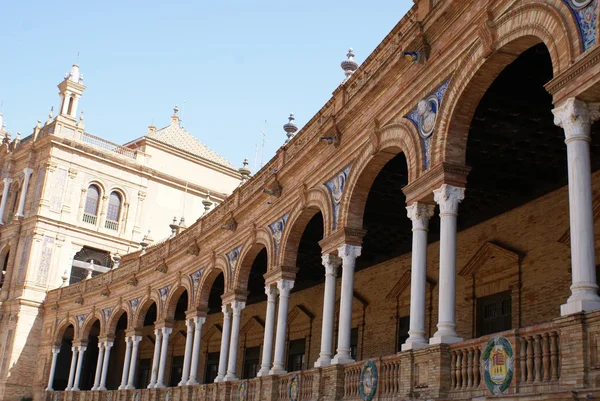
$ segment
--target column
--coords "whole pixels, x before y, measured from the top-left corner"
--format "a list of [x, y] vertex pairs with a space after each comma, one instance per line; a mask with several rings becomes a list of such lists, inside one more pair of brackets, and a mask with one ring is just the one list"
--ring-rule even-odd
[[6, 177], [3, 179], [4, 183], [4, 187], [2, 197], [2, 199], [0, 203], [0, 224], [4, 224], [4, 218], [6, 206], [8, 199], [9, 190], [10, 186], [14, 179]]
[[18, 210], [16, 214], [16, 216], [20, 217], [24, 217], [24, 210], [26, 194], [32, 173], [33, 173], [33, 169], [29, 168], [24, 168], [23, 172], [24, 174], [24, 180], [23, 185], [21, 189], [21, 192], [19, 201]]
[[186, 319], [186, 339], [185, 348], [184, 361], [182, 373], [182, 377], [177, 386], [183, 386], [187, 385], [189, 378], [192, 349], [195, 331], [194, 328], [194, 323], [193, 319]]
[[159, 365], [160, 354], [162, 342], [162, 333], [160, 329], [155, 329], [155, 339], [153, 359], [151, 376], [151, 380], [147, 388], [154, 388], [156, 385], [158, 373]]
[[321, 338], [321, 349], [319, 357], [313, 366], [318, 367], [323, 367], [330, 366], [333, 353], [333, 340], [334, 320], [336, 297], [336, 284], [337, 270], [341, 263], [341, 259], [333, 254], [322, 255], [322, 263], [325, 268], [325, 284], [323, 304], [323, 316]]
[[231, 303], [231, 308], [233, 313], [231, 333], [229, 348], [229, 357], [228, 362], [227, 373], [224, 381], [233, 381], [238, 380], [236, 376], [236, 368], [238, 347], [240, 323], [241, 315], [242, 311], [245, 306], [245, 302], [236, 300]]
[[590, 156], [591, 124], [599, 118], [598, 104], [590, 104], [574, 98], [569, 98], [553, 111], [555, 124], [564, 128], [567, 150], [571, 253], [572, 277], [571, 294], [566, 304], [561, 305], [561, 315], [567, 315], [579, 312], [600, 309], [600, 298], [597, 293], [598, 289], [596, 282], [592, 200]]
[[412, 222], [412, 250], [410, 304], [410, 316], [409, 337], [402, 346], [402, 351], [413, 349], [418, 349], [428, 345], [425, 335], [426, 285], [427, 261], [427, 240], [429, 220], [433, 216], [435, 206], [416, 202], [406, 208], [408, 216]]
[[198, 374], [198, 368], [199, 358], [201, 351], [201, 337], [202, 327], [205, 321], [206, 317], [194, 317], [194, 323], [195, 329], [193, 347], [191, 362], [191, 366], [190, 375], [187, 385], [194, 385], [198, 384], [197, 376]]
[[275, 354], [273, 366], [269, 373], [270, 375], [277, 374], [283, 374], [287, 372], [284, 368], [285, 349], [285, 345], [287, 330], [287, 324], [290, 293], [294, 285], [294, 281], [290, 280], [281, 279], [277, 281], [277, 286], [279, 293], [279, 304], [277, 320], [277, 325], [275, 345]]
[[216, 378], [215, 377], [215, 382], [223, 382], [226, 374], [226, 365], [228, 361], [229, 341], [230, 334], [231, 328], [231, 310], [228, 305], [222, 305], [223, 317], [223, 327], [221, 339], [220, 356], [219, 361], [218, 374]]
[[122, 375], [121, 383], [118, 389], [121, 390], [126, 389], [129, 370], [131, 360], [132, 338], [130, 337], [125, 337], [126, 347], [125, 355], [124, 359]]
[[261, 369], [257, 374], [257, 376], [265, 376], [269, 375], [269, 371], [272, 363], [272, 357], [273, 339], [275, 320], [275, 310], [277, 294], [277, 287], [268, 284], [265, 288], [265, 292], [267, 296], [267, 305], [264, 335], [262, 353]]
[[75, 367], [76, 369], [78, 351], [76, 347], [72, 346], [71, 348], [72, 352], [72, 357], [70, 366], [70, 370], [67, 387], [66, 386], [65, 391], [68, 391], [72, 389], [75, 375]]
[[95, 379], [94, 384], [92, 388], [92, 390], [98, 390], [100, 384], [104, 355], [104, 348], [103, 343], [99, 342], [98, 345], [99, 352], [98, 357], [95, 374]]
[[53, 385], [56, 367], [57, 358], [59, 353], [60, 353], [60, 347], [53, 347], [52, 350], [52, 355], [53, 353], [51, 367], [48, 381], [48, 385], [45, 391], [53, 391]]
[[169, 338], [173, 328], [167, 327], [162, 327], [162, 337], [163, 337], [161, 350], [160, 355], [160, 361], [158, 375], [156, 384], [155, 388], [165, 388], [164, 379], [167, 361], [168, 349]]
[[135, 378], [136, 368], [138, 357], [139, 344], [142, 340], [142, 336], [132, 336], [132, 351], [130, 363], [128, 382], [125, 389], [135, 389], [135, 385], [134, 382]]
[[104, 343], [105, 351], [103, 363], [102, 374], [100, 384], [98, 390], [106, 390], [106, 382], [109, 362], [110, 360], [110, 352], [112, 347], [114, 343], [111, 341], [107, 341], [105, 342]]
[[458, 204], [464, 199], [465, 189], [444, 184], [438, 189], [434, 190], [434, 200], [438, 203], [440, 210], [440, 231], [439, 286], [439, 299], [437, 331], [430, 340], [430, 344], [438, 344], [443, 343], [448, 344], [463, 341], [455, 331], [456, 273], [456, 235]]
[[331, 363], [333, 365], [350, 363], [354, 361], [351, 356], [350, 339], [351, 335], [353, 292], [353, 288], [355, 264], [356, 258], [360, 256], [362, 247], [358, 246], [344, 244], [338, 248], [338, 254], [342, 259], [342, 274], [338, 331], [338, 345], [336, 353]]
[[77, 347], [78, 349], [78, 355], [77, 364], [74, 382], [72, 389], [72, 391], [80, 391], [79, 386], [80, 378], [81, 374], [82, 364], [84, 353], [87, 348], [86, 346], [82, 345], [81, 345]]

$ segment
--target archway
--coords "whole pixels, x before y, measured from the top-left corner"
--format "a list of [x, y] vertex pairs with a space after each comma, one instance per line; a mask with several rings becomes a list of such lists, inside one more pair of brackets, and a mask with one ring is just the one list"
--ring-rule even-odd
[[174, 387], [178, 385], [181, 380], [182, 376], [184, 362], [185, 344], [187, 334], [186, 323], [186, 313], [189, 304], [188, 291], [185, 289], [180, 289], [181, 293], [177, 298], [172, 318], [174, 322], [174, 326], [172, 334], [170, 335], [169, 342], [167, 360], [171, 362], [167, 366], [165, 382], [169, 387]]
[[90, 390], [94, 384], [95, 375], [99, 352], [98, 346], [100, 331], [100, 320], [96, 319], [91, 325], [89, 329], [84, 330], [84, 336], [86, 332], [88, 332], [86, 340], [87, 342], [87, 346], [82, 363], [82, 369], [79, 387], [82, 390]]
[[[200, 305], [206, 305], [209, 315], [220, 314], [222, 305], [222, 296], [225, 290], [225, 281], [223, 272], [218, 269], [213, 269], [207, 278], [200, 294]], [[198, 376], [204, 378], [204, 383], [213, 383], [218, 374], [218, 370], [220, 357], [220, 347], [222, 339], [219, 335], [220, 342], [209, 342], [205, 350], [204, 367], [204, 374]]]
[[116, 390], [120, 386], [124, 364], [126, 348], [126, 332], [128, 325], [128, 321], [127, 314], [123, 311], [117, 321], [114, 334], [114, 343], [110, 353], [109, 366], [106, 383], [107, 390]]
[[74, 326], [71, 324], [65, 328], [60, 340], [60, 351], [57, 358], [54, 380], [52, 386], [55, 391], [61, 391], [65, 390], [68, 384], [69, 375], [72, 356], [72, 350], [74, 335]]
[[153, 360], [154, 345], [156, 340], [154, 330], [154, 324], [157, 319], [158, 315], [156, 302], [152, 299], [148, 299], [142, 307], [138, 316], [138, 323], [137, 327], [141, 327], [141, 329], [143, 336], [139, 346], [139, 360], [137, 364], [137, 371], [135, 383], [135, 387], [138, 389], [142, 389], [146, 388], [150, 382], [151, 378]]

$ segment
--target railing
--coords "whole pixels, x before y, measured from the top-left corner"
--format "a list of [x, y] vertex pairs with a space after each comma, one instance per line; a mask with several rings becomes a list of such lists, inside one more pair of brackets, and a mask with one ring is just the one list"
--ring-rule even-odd
[[479, 388], [481, 382], [480, 369], [480, 360], [481, 352], [480, 347], [485, 345], [485, 341], [483, 345], [479, 344], [466, 346], [462, 345], [454, 346], [451, 350], [451, 390], [469, 390]]
[[382, 396], [388, 398], [398, 394], [401, 390], [401, 361], [397, 354], [389, 357], [382, 358], [378, 367], [380, 371], [379, 376], [379, 388], [378, 393]]
[[82, 218], [83, 222], [95, 225], [97, 220], [97, 216], [91, 214], [85, 213], [84, 213]]
[[557, 383], [560, 377], [560, 353], [559, 346], [560, 342], [559, 333], [555, 327], [535, 327], [525, 329], [520, 333], [519, 342], [519, 358], [520, 376], [518, 379], [521, 386]]
[[135, 151], [93, 135], [86, 132], [82, 133], [82, 141], [102, 149], [114, 152], [121, 155], [132, 159], [136, 159]]
[[105, 223], [105, 228], [116, 231], [118, 230], [119, 224], [117, 221], [106, 220]]
[[356, 362], [344, 366], [344, 399], [360, 399], [359, 384], [360, 386], [360, 375], [364, 362]]

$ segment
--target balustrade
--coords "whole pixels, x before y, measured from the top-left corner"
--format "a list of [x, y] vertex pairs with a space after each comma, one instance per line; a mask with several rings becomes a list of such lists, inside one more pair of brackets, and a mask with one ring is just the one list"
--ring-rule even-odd
[[344, 399], [350, 399], [360, 397], [359, 390], [360, 380], [360, 376], [363, 364], [363, 362], [358, 362], [354, 363], [345, 365], [344, 370]]
[[466, 346], [460, 343], [454, 344], [451, 350], [451, 364], [450, 368], [451, 378], [451, 390], [467, 390], [478, 389], [481, 383], [480, 368], [481, 347], [485, 347], [485, 343]]
[[559, 378], [560, 365], [559, 350], [559, 333], [551, 329], [547, 331], [537, 331], [530, 333], [523, 333], [519, 339], [519, 366], [521, 371], [519, 377], [520, 385], [531, 385], [557, 382]]

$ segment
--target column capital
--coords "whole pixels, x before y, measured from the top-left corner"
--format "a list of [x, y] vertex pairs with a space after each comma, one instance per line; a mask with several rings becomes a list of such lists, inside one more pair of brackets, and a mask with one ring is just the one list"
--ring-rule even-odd
[[359, 257], [361, 254], [362, 247], [357, 245], [343, 244], [338, 248], [338, 254], [343, 260], [349, 258], [355, 259]]
[[7, 177], [3, 178], [3, 180], [5, 185], [10, 184], [13, 182], [13, 178]]
[[244, 301], [234, 300], [236, 301], [232, 301], [230, 305], [234, 316], [238, 315], [239, 316], [244, 308], [245, 307], [245, 303]]
[[202, 316], [194, 316], [193, 318], [196, 331], [197, 330], [201, 329], [201, 326], [205, 323], [206, 319], [206, 317]]
[[277, 281], [277, 288], [281, 297], [289, 297], [290, 293], [294, 286], [294, 281], [292, 280], [288, 280], [282, 279]]
[[277, 293], [277, 287], [273, 285], [270, 284], [265, 286], [265, 294], [266, 294], [268, 298], [268, 302], [274, 302], [276, 301]]
[[434, 195], [434, 201], [439, 204], [440, 210], [440, 215], [449, 214], [457, 215], [458, 211], [458, 204], [464, 199], [465, 193], [465, 188], [457, 187], [446, 184], [443, 184], [441, 187], [433, 191]]
[[112, 341], [105, 341], [104, 343], [103, 341], [104, 347], [107, 350], [111, 348], [114, 344], [114, 342]]
[[552, 111], [554, 115], [554, 123], [564, 129], [567, 143], [572, 140], [584, 140], [589, 142], [591, 138], [590, 130], [583, 127], [589, 127], [592, 123], [600, 118], [599, 103], [588, 103], [576, 98], [568, 98], [561, 104]]
[[163, 336], [170, 335], [172, 333], [173, 329], [174, 328], [170, 327], [165, 326], [161, 328]]
[[29, 167], [25, 167], [23, 170], [23, 173], [26, 175], [30, 175], [32, 174], [34, 170], [33, 169]]
[[58, 346], [53, 346], [51, 350], [51, 351], [53, 354], [57, 354], [60, 353], [60, 347]]
[[139, 344], [139, 342], [141, 342], [143, 338], [143, 336], [139, 335], [135, 335], [130, 337], [133, 343], [135, 344]]
[[417, 202], [415, 202], [410, 205], [406, 207], [407, 211], [407, 216], [412, 222], [413, 230], [428, 230], [429, 222], [430, 218], [434, 215], [435, 205], [433, 205]]
[[186, 327], [188, 332], [194, 330], [194, 326], [195, 326], [193, 318], [190, 318], [186, 319]]
[[342, 259], [334, 254], [329, 253], [322, 255], [322, 263], [325, 268], [325, 272], [326, 276], [331, 276], [336, 277], [338, 267], [342, 264]]
[[231, 317], [231, 309], [229, 305], [227, 304], [222, 304], [221, 308], [222, 310], [222, 312], [226, 318]]

